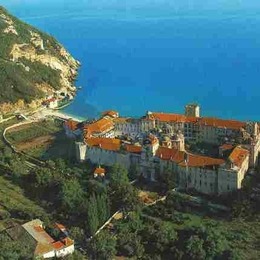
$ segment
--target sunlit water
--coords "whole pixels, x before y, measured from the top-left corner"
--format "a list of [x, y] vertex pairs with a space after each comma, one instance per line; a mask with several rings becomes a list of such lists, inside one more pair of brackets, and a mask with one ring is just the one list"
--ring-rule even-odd
[[260, 120], [258, 105], [260, 97], [260, 1], [199, 1], [172, 0], [166, 1], [161, 0], [155, 1], [103, 1], [99, 0], [91, 1], [60, 1], [0, 0], [0, 3], [22, 19], [55, 36], [82, 64], [76, 85], [82, 86], [75, 101], [66, 111], [79, 116], [89, 117], [96, 116], [101, 111], [109, 109], [116, 109], [123, 115], [139, 116], [144, 114], [146, 110], [173, 112], [182, 112], [186, 103], [196, 101], [201, 105], [203, 114], [223, 117]]

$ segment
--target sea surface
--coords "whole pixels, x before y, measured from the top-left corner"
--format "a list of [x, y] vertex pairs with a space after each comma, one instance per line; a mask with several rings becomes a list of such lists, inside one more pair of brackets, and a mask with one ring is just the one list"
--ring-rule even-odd
[[248, 120], [260, 120], [259, 106], [260, 100], [260, 0], [245, 1], [241, 0], [198, 0], [194, 1], [190, 0], [133, 0], [129, 1], [117, 0], [51, 0], [0, 0], [0, 4], [22, 19], [56, 37], [82, 64], [76, 84], [82, 87], [73, 104], [66, 108], [66, 112], [83, 117], [96, 117], [102, 111], [109, 109], [117, 109], [122, 115], [141, 116], [148, 110], [183, 113], [185, 103], [196, 102], [201, 105], [203, 115]]

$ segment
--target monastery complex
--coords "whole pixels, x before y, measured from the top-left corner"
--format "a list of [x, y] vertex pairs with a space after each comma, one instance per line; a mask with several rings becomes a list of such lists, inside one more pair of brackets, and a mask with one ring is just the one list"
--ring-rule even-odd
[[[79, 123], [69, 119], [65, 124], [65, 129], [68, 137], [75, 138], [77, 155], [78, 160], [83, 162], [88, 160], [97, 165], [110, 166], [116, 163], [121, 164], [128, 169], [134, 165], [140, 175], [151, 181], [157, 181], [162, 173], [167, 171], [172, 173], [179, 187], [183, 189], [194, 189], [199, 192], [207, 194], [218, 194], [227, 193], [241, 188], [242, 182], [249, 169], [257, 166], [260, 147], [260, 125], [255, 122], [245, 122], [200, 116], [200, 107], [195, 104], [185, 106], [185, 115], [153, 112], [147, 112], [145, 116], [137, 119], [120, 117], [117, 111], [105, 111], [99, 120], [87, 123]], [[202, 143], [217, 148], [214, 154], [204, 149], [195, 152], [191, 147], [198, 147]]]

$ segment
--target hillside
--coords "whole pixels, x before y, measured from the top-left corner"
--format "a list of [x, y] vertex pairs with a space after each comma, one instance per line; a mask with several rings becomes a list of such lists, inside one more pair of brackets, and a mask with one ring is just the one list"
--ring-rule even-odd
[[24, 107], [26, 105], [36, 106], [46, 97], [52, 95], [58, 90], [69, 93], [74, 92], [75, 88], [73, 82], [77, 74], [79, 63], [52, 37], [21, 21], [10, 14], [0, 5], [0, 113], [6, 113], [10, 110]]

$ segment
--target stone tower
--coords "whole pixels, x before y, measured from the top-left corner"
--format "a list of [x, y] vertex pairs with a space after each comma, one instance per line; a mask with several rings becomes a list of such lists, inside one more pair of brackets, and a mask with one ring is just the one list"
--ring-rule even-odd
[[87, 145], [81, 142], [77, 142], [75, 143], [76, 147], [76, 157], [79, 162], [84, 162], [86, 160], [87, 146]]
[[200, 106], [197, 104], [189, 104], [185, 106], [185, 115], [189, 117], [200, 117]]

